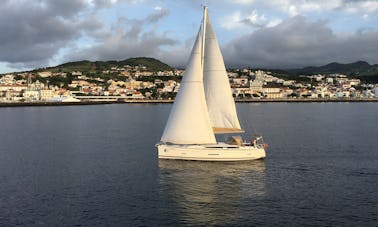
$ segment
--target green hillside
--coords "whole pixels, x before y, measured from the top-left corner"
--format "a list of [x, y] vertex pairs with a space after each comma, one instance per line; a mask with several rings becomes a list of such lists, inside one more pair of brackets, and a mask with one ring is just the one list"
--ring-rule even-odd
[[156, 59], [152, 58], [143, 57], [140, 57], [136, 58], [130, 58], [126, 60], [118, 62], [122, 65], [126, 65], [135, 66], [142, 65], [146, 66], [148, 70], [152, 71], [156, 71], [173, 70], [173, 68], [166, 64]]
[[[152, 58], [142, 57], [136, 58], [130, 58], [125, 60], [119, 61], [96, 61], [94, 62], [85, 60], [81, 61], [71, 62], [66, 63], [53, 67], [46, 68], [54, 72], [69, 72], [78, 71], [92, 73], [110, 69], [113, 67], [124, 67], [125, 65], [134, 66], [145, 66], [147, 71], [155, 71], [174, 70], [170, 66], [156, 59]], [[43, 69], [36, 70], [40, 71]]]
[[84, 61], [71, 62], [65, 63], [58, 66], [52, 67], [46, 68], [54, 72], [66, 72], [79, 71], [83, 71], [88, 72], [95, 71], [94, 63], [86, 60], [82, 60]]
[[367, 82], [378, 83], [378, 64], [372, 65], [366, 62], [362, 61], [357, 61], [357, 62], [346, 64], [342, 64], [334, 62], [323, 66], [317, 67], [306, 67], [301, 69], [297, 69], [287, 70], [288, 73], [294, 75], [304, 75], [325, 74], [333, 74], [337, 73], [340, 74], [344, 74], [351, 77], [360, 79]]

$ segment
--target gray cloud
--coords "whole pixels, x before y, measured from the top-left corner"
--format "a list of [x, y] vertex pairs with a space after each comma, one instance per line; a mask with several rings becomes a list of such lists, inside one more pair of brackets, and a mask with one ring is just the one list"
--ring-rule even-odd
[[104, 8], [112, 6], [111, 0], [94, 0], [92, 1], [94, 5], [95, 6], [99, 8]]
[[86, 10], [87, 4], [85, 0], [73, 0], [71, 1], [5, 1], [0, 9], [0, 44], [0, 61], [7, 62], [13, 67], [18, 66], [36, 67], [47, 64], [59, 51], [61, 48], [65, 47], [71, 42], [79, 38], [84, 32], [101, 27], [101, 24], [94, 20], [79, 19], [79, 14]]
[[123, 17], [119, 18], [108, 30], [104, 30], [95, 34], [97, 44], [87, 48], [77, 48], [65, 57], [66, 59], [75, 60], [89, 59], [90, 60], [117, 60], [139, 56], [154, 57], [158, 58], [165, 54], [161, 47], [164, 46], [173, 46], [179, 42], [171, 38], [166, 34], [158, 34], [156, 31], [156, 27], [160, 20], [169, 14], [167, 10], [162, 9], [158, 10], [142, 19], [130, 19]]
[[110, 7], [119, 2], [127, 3], [131, 4], [135, 4], [143, 2], [145, 0], [92, 0], [92, 3], [95, 7], [100, 8], [106, 8]]
[[[145, 15], [142, 19], [131, 19], [125, 16], [116, 19], [110, 27], [105, 24], [110, 22], [100, 21], [101, 10], [108, 10], [121, 4], [140, 3], [147, 4], [148, 0], [120, 0], [116, 1], [108, 0], [78, 0], [63, 1], [43, 0], [34, 1], [22, 0], [3, 0], [0, 9], [0, 62], [4, 62], [15, 68], [32, 68], [46, 66], [70, 50], [60, 61], [124, 59], [130, 57], [145, 56], [158, 58], [173, 66], [185, 66], [195, 34], [187, 42], [179, 41], [168, 32], [159, 30], [161, 23], [169, 14], [168, 10], [157, 7], [155, 11], [149, 15]], [[261, 16], [252, 14], [240, 21], [257, 29], [251, 33], [235, 39], [224, 46], [223, 52], [227, 66], [290, 67], [296, 67], [325, 64], [333, 61], [348, 62], [359, 60], [366, 60], [372, 63], [378, 63], [378, 30], [359, 31], [352, 34], [339, 34], [332, 31], [326, 21], [311, 22], [301, 15], [287, 20], [274, 27], [268, 27], [268, 20]], [[185, 9], [192, 7], [198, 11], [201, 1], [185, 1], [175, 4], [183, 4]], [[217, 8], [222, 9], [224, 3], [217, 1], [209, 1]], [[344, 0], [345, 5], [355, 2], [360, 4], [365, 1], [354, 1]], [[80, 42], [82, 38], [93, 42], [91, 44]], [[171, 0], [160, 0], [168, 4]]]
[[296, 16], [285, 21], [274, 27], [261, 29], [232, 41], [224, 49], [225, 62], [229, 66], [273, 67], [278, 68], [283, 68], [300, 67], [312, 65], [321, 65], [336, 61], [343, 63], [353, 62], [359, 60], [364, 60], [374, 64], [378, 62], [378, 30], [364, 31], [360, 31], [353, 34], [338, 34], [333, 32], [327, 25], [327, 21], [321, 21], [313, 22], [309, 21], [303, 16]]

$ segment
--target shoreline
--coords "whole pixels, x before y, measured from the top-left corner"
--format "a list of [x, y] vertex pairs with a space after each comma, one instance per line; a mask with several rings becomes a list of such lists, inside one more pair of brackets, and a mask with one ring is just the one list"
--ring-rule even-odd
[[[119, 101], [92, 101], [70, 102], [0, 102], [0, 107], [13, 107], [34, 106], [57, 106], [80, 105], [91, 105], [114, 104], [170, 104], [174, 102], [174, 100], [123, 100]], [[317, 103], [324, 102], [378, 102], [378, 98], [345, 98], [343, 99], [236, 99], [235, 102], [238, 103], [265, 103], [276, 102], [280, 103], [285, 102], [290, 103], [288, 102], [301, 103], [309, 103], [313, 102]]]
[[300, 98], [296, 99], [290, 98], [284, 98], [280, 99], [237, 99], [234, 101], [243, 103], [244, 102], [300, 102], [327, 102], [378, 102], [378, 98], [333, 98], [320, 98], [314, 99], [308, 98]]

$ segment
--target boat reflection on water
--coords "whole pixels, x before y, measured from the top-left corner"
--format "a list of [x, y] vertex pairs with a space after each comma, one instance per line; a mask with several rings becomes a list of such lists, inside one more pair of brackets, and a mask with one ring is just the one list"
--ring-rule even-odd
[[[242, 217], [245, 210], [242, 206], [251, 203], [251, 201], [261, 199], [265, 194], [265, 162], [261, 160], [231, 163], [232, 162], [200, 162], [173, 160], [163, 160], [159, 159], [159, 182], [161, 199], [175, 207], [175, 214], [177, 214], [177, 221], [181, 223], [197, 225], [228, 225], [238, 223], [238, 219]], [[239, 212], [242, 208], [244, 212]]]

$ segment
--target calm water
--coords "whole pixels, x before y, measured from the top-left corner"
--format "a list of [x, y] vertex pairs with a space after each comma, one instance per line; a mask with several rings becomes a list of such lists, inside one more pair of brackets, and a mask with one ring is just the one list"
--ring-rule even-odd
[[203, 225], [326, 226], [378, 226], [378, 103], [266, 103], [262, 104], [238, 104], [239, 116], [249, 138], [253, 133], [262, 133], [270, 146], [265, 160], [233, 163], [216, 163], [177, 161], [158, 161], [154, 144], [160, 139], [171, 105], [166, 104], [156, 105], [121, 104], [115, 105], [0, 108], [0, 226], [134, 226]]

